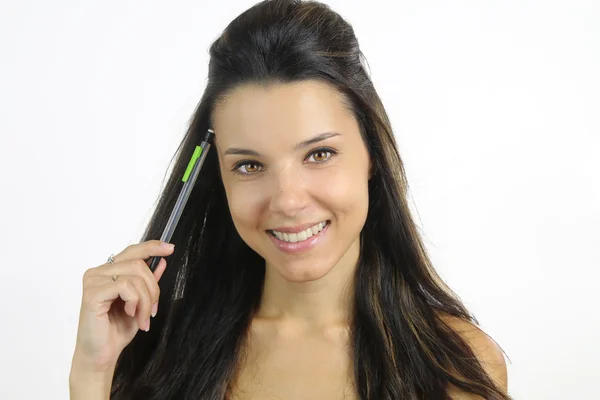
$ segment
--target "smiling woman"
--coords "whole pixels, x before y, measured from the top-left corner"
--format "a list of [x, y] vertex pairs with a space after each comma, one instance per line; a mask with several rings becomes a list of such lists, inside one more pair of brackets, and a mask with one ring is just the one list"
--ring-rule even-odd
[[[278, 284], [289, 301], [297, 283], [333, 278], [327, 276], [336, 267], [336, 279], [342, 277], [349, 278], [354, 271], [359, 253], [360, 243], [359, 235], [367, 217], [368, 207], [369, 154], [356, 119], [333, 86], [317, 80], [306, 80], [294, 83], [274, 84], [265, 87], [258, 85], [244, 85], [230, 92], [214, 111], [213, 124], [219, 156], [220, 171], [232, 218], [237, 231], [246, 244], [266, 261], [266, 290], [271, 288], [270, 280], [276, 276], [283, 278]], [[304, 317], [321, 315], [327, 307], [319, 306], [318, 310], [307, 310]], [[331, 302], [324, 299], [314, 304], [327, 304]], [[267, 292], [262, 295], [271, 299], [271, 294]], [[280, 304], [286, 299], [277, 299], [276, 303]]]
[[[141, 243], [125, 250], [108, 264], [93, 269], [84, 276], [84, 298], [71, 378], [72, 398], [103, 398], [110, 392], [112, 399], [357, 399], [380, 400], [415, 399], [509, 399], [504, 358], [498, 346], [477, 326], [477, 321], [434, 271], [405, 199], [408, 185], [387, 114], [363, 65], [364, 59], [351, 26], [326, 5], [314, 2], [273, 0], [259, 3], [235, 19], [210, 48], [209, 83], [179, 150], [175, 167]], [[160, 236], [180, 189], [180, 179], [191, 155], [209, 127], [214, 131], [214, 149], [209, 152], [173, 238], [174, 250], [150, 240]], [[169, 268], [163, 260], [153, 276], [140, 260], [154, 255], [169, 256]], [[134, 316], [145, 331], [138, 333]], [[151, 330], [145, 318], [154, 315]]]

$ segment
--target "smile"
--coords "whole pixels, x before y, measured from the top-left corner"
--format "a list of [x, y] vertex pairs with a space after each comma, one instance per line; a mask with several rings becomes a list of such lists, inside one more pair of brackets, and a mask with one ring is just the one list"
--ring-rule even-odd
[[308, 239], [322, 231], [328, 223], [328, 221], [322, 221], [307, 229], [296, 233], [280, 232], [272, 230], [267, 231], [281, 241], [295, 243], [304, 241]]
[[278, 249], [286, 253], [300, 253], [308, 251], [313, 248], [324, 239], [324, 235], [328, 231], [331, 221], [327, 220], [318, 223], [303, 230], [293, 229], [284, 229], [289, 232], [285, 232], [274, 230], [268, 230], [268, 235], [271, 240]]

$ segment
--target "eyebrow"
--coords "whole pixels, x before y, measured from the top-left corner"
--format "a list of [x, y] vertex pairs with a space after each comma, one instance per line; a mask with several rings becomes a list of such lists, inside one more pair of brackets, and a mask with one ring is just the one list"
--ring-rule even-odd
[[[342, 134], [335, 132], [326, 132], [317, 135], [311, 138], [306, 140], [299, 143], [294, 146], [294, 150], [298, 150], [307, 147], [311, 145], [325, 140], [336, 136], [340, 136]], [[224, 155], [238, 155], [257, 156], [261, 154], [253, 150], [233, 147], [227, 149], [224, 153]]]

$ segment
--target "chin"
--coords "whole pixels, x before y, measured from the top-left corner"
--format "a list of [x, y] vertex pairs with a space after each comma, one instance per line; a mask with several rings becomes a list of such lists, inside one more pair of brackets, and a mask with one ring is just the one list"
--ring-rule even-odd
[[294, 262], [282, 264], [271, 264], [276, 273], [280, 275], [284, 280], [295, 283], [311, 282], [316, 281], [324, 277], [332, 271], [335, 265], [316, 265], [307, 260], [304, 260], [299, 262]]
[[343, 258], [343, 254], [334, 254], [330, 251], [324, 255], [317, 254], [313, 254], [307, 257], [298, 258], [290, 260], [289, 256], [279, 257], [272, 255], [266, 257], [266, 268], [270, 268], [272, 273], [276, 273], [283, 279], [289, 282], [297, 283], [310, 282], [316, 281], [323, 278], [333, 271], [338, 263]]

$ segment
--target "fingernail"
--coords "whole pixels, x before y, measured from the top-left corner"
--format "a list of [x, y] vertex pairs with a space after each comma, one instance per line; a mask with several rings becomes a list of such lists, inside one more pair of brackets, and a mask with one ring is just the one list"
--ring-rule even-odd
[[145, 331], [148, 332], [150, 328], [150, 319], [147, 319], [145, 325], [145, 329], [146, 327]]
[[155, 303], [152, 308], [152, 313], [151, 311], [152, 317], [155, 317], [157, 313], [158, 303]]
[[163, 242], [161, 242], [160, 246], [165, 249], [168, 250], [172, 250], [174, 248], [174, 244]]

